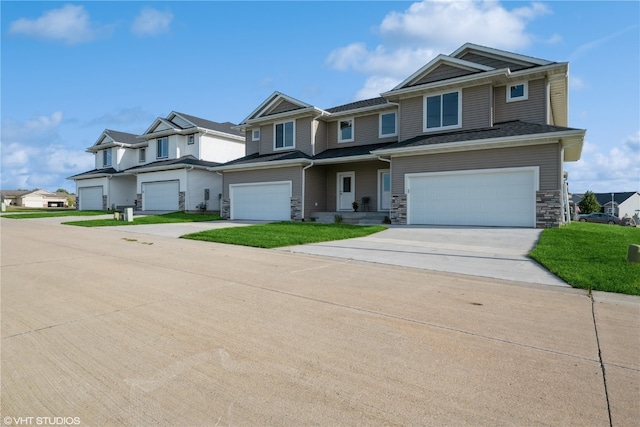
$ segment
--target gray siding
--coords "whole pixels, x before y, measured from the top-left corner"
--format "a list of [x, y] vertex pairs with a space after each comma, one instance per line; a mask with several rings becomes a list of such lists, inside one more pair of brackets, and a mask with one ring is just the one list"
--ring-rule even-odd
[[314, 135], [315, 143], [315, 153], [318, 154], [327, 149], [328, 145], [328, 123], [320, 121], [315, 121], [316, 130]]
[[424, 76], [419, 80], [410, 86], [429, 83], [437, 81], [449, 79], [463, 76], [475, 73], [475, 72], [464, 69], [456, 67], [446, 64], [442, 64], [434, 69], [428, 74]]
[[372, 211], [376, 210], [378, 203], [378, 190], [377, 186], [378, 180], [377, 174], [379, 169], [389, 169], [389, 163], [378, 161], [368, 161], [355, 163], [331, 165], [326, 167], [326, 201], [327, 211], [335, 211], [337, 204], [337, 173], [355, 171], [355, 200], [359, 202], [362, 197], [370, 197], [369, 207]]
[[404, 194], [404, 175], [408, 173], [437, 172], [446, 171], [535, 166], [540, 166], [540, 191], [559, 190], [561, 179], [560, 144], [553, 144], [486, 150], [469, 151], [405, 157], [392, 158], [392, 195]]
[[495, 110], [495, 123], [514, 120], [519, 120], [536, 123], [546, 124], [546, 83], [545, 79], [539, 79], [528, 82], [528, 99], [522, 101], [506, 102], [506, 86], [496, 87], [494, 96]]
[[[249, 155], [251, 154], [258, 153], [260, 149], [260, 141], [253, 141], [252, 138], [252, 134], [251, 130], [245, 132], [245, 155]], [[262, 133], [262, 128], [261, 131]]]
[[288, 101], [283, 101], [281, 102], [275, 106], [264, 115], [267, 115], [278, 114], [278, 113], [290, 111], [303, 108], [299, 106]]
[[[295, 146], [288, 151], [298, 150], [310, 155], [312, 154], [311, 141], [311, 118], [309, 117], [294, 119], [295, 125]], [[260, 150], [260, 154], [269, 154], [274, 152], [274, 124], [270, 124], [261, 126]], [[288, 150], [276, 150], [279, 152]], [[279, 121], [278, 123], [283, 123]]]
[[327, 125], [327, 149], [342, 148], [357, 145], [364, 145], [396, 141], [398, 137], [379, 138], [379, 113], [377, 112], [374, 114], [354, 117], [354, 141], [342, 143], [338, 143], [338, 133], [337, 129], [338, 121], [329, 122]]
[[[511, 62], [504, 59], [500, 59], [481, 55], [474, 53], [466, 53], [461, 59], [491, 67], [497, 69], [509, 68], [510, 70], [515, 71], [529, 67], [526, 65], [522, 65]], [[528, 66], [536, 65], [532, 63]]]
[[423, 97], [421, 96], [414, 97], [400, 100], [399, 127], [399, 140], [402, 141], [413, 137], [417, 135], [423, 134]]
[[308, 220], [311, 216], [311, 212], [317, 211], [322, 212], [327, 211], [327, 203], [326, 205], [327, 195], [326, 168], [321, 166], [315, 166], [305, 170], [305, 184], [306, 190], [304, 211], [304, 217]]
[[229, 198], [229, 185], [234, 184], [260, 183], [264, 182], [285, 181], [292, 181], [292, 197], [302, 197], [301, 186], [301, 166], [294, 166], [285, 168], [265, 169], [246, 171], [224, 172], [223, 177], [224, 184], [223, 187], [223, 198]]

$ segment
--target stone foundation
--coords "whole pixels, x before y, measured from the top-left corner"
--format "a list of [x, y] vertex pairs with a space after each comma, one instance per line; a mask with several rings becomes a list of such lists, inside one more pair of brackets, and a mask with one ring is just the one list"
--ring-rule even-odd
[[561, 200], [561, 191], [538, 191], [536, 195], [536, 228], [554, 228], [559, 227], [562, 223], [563, 214]]
[[226, 198], [223, 198], [222, 200], [221, 198], [220, 216], [225, 219], [229, 219], [230, 217], [230, 199]]
[[103, 195], [102, 198], [102, 210], [108, 210], [107, 203], [107, 195]]
[[302, 204], [301, 199], [296, 197], [292, 197], [291, 200], [290, 204], [291, 214], [291, 220], [294, 221], [301, 221], [302, 219]]
[[390, 219], [392, 224], [401, 225], [407, 225], [407, 197], [405, 193], [400, 195], [392, 195], [391, 200]]
[[185, 212], [185, 193], [186, 192], [183, 191], [179, 192], [179, 211]]
[[141, 193], [137, 193], [136, 197], [135, 206], [135, 210], [141, 210], [142, 208], [142, 195]]

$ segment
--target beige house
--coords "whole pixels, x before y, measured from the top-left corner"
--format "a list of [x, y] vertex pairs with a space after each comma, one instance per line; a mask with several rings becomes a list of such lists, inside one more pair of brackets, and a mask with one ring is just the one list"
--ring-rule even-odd
[[11, 205], [16, 206], [37, 208], [60, 207], [68, 207], [68, 194], [64, 193], [51, 192], [44, 190], [36, 190], [32, 191], [22, 190], [1, 190], [2, 202], [7, 206]]
[[586, 130], [568, 128], [568, 63], [549, 61], [468, 43], [449, 55], [440, 55], [380, 97], [326, 109], [321, 109], [278, 92], [272, 94], [239, 124], [246, 137], [246, 156], [210, 169], [223, 174], [222, 215], [232, 219], [292, 220], [331, 219], [336, 215], [353, 215], [356, 202], [362, 218], [386, 217], [396, 224], [468, 225], [481, 226], [556, 227], [569, 219], [569, 208], [564, 161], [579, 161]]

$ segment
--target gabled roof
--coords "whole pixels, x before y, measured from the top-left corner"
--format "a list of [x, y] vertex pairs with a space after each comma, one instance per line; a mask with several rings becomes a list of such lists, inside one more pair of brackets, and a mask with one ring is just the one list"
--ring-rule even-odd
[[471, 52], [510, 60], [510, 61], [523, 63], [523, 65], [548, 65], [552, 63], [552, 61], [542, 59], [506, 51], [498, 49], [470, 43], [466, 43], [448, 56], [461, 59], [466, 54]]
[[335, 116], [347, 114], [355, 114], [359, 112], [368, 112], [372, 110], [381, 109], [396, 105], [391, 103], [383, 97], [374, 98], [363, 100], [353, 102], [339, 106], [326, 109], [325, 111], [331, 114], [326, 118], [330, 119]]
[[102, 149], [117, 146], [132, 146], [141, 144], [141, 141], [137, 137], [137, 135], [133, 134], [109, 129], [105, 129], [101, 134], [92, 147], [86, 150], [89, 152], [96, 152]]
[[113, 168], [107, 168], [103, 169], [95, 169], [71, 176], [66, 179], [82, 179], [91, 178], [104, 177], [114, 175], [123, 174], [124, 171], [118, 171]]
[[311, 105], [276, 91], [264, 101], [254, 110], [240, 123], [239, 127], [244, 129], [251, 127], [252, 124], [256, 124], [265, 121], [295, 115], [311, 114], [316, 115], [326, 114], [327, 112]]
[[309, 160], [311, 157], [298, 150], [294, 150], [292, 151], [278, 152], [260, 155], [261, 154], [256, 153], [237, 159], [228, 162], [220, 166], [226, 167], [229, 166], [250, 165], [269, 162], [296, 161], [301, 160]]
[[160, 169], [174, 169], [188, 166], [211, 167], [220, 165], [220, 163], [200, 160], [190, 154], [176, 159], [163, 160], [132, 167], [123, 172], [129, 173], [138, 172], [149, 169], [153, 170]]
[[221, 123], [173, 111], [165, 118], [157, 117], [152, 124], [142, 135], [137, 137], [139, 139], [148, 139], [175, 134], [186, 134], [205, 131], [213, 131], [208, 133], [213, 133], [222, 136], [227, 136], [239, 140], [244, 140], [244, 134], [237, 129], [234, 124], [227, 122]]
[[370, 153], [375, 150], [382, 149], [395, 143], [376, 143], [378, 144], [359, 145], [336, 148], [326, 150], [312, 157], [311, 160], [321, 162], [324, 160], [330, 160], [343, 159], [348, 160], [354, 158], [365, 156], [375, 158], [376, 156]]
[[227, 133], [244, 137], [245, 135], [237, 129], [235, 124], [230, 122], [223, 122], [221, 123], [189, 115], [182, 113], [175, 112], [174, 114], [178, 115], [193, 123], [196, 127], [213, 130], [218, 132]]
[[[615, 204], [621, 204], [634, 195], [639, 192], [623, 192], [613, 193], [614, 197], [613, 198]], [[607, 204], [611, 204], [611, 193], [594, 193], [597, 200], [600, 205], [603, 206]]]

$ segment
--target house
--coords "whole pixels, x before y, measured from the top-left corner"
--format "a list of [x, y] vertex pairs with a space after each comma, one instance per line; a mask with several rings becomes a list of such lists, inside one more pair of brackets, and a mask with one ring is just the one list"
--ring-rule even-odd
[[379, 97], [326, 109], [316, 107], [276, 91], [250, 113], [238, 126], [246, 135], [246, 156], [210, 169], [223, 174], [222, 215], [230, 219], [313, 220], [328, 212], [338, 215], [352, 212], [355, 202], [390, 219], [395, 224], [469, 225], [480, 226], [556, 227], [569, 219], [569, 205], [564, 161], [579, 161], [586, 131], [568, 127], [568, 63], [549, 61], [468, 43], [449, 55], [439, 55], [389, 91]]
[[609, 213], [620, 218], [625, 216], [638, 218], [640, 215], [640, 192], [615, 192], [611, 193], [593, 193], [601, 207], [601, 212]]
[[60, 207], [68, 207], [67, 193], [50, 192], [45, 190], [35, 190], [31, 191], [25, 190], [2, 190], [1, 193], [2, 202], [6, 206], [11, 205], [16, 206], [37, 208]]
[[101, 210], [131, 207], [145, 211], [196, 211], [206, 202], [207, 210], [220, 210], [219, 201], [222, 190], [222, 177], [208, 169], [244, 155], [244, 134], [234, 128], [232, 123], [219, 123], [177, 112], [172, 112], [165, 118], [157, 118], [147, 130], [141, 135], [105, 130], [94, 144], [87, 151], [95, 154], [95, 169], [71, 177], [77, 184], [78, 208], [82, 210], [93, 209]]

